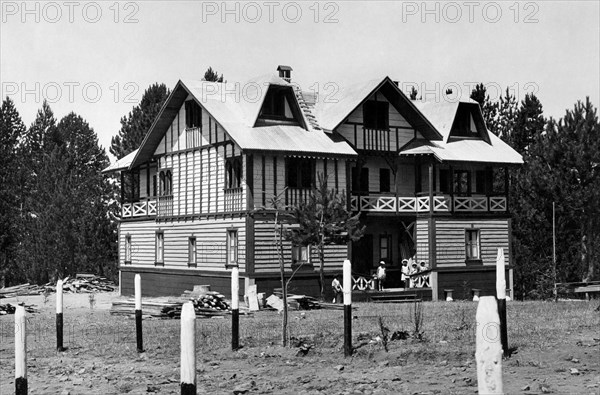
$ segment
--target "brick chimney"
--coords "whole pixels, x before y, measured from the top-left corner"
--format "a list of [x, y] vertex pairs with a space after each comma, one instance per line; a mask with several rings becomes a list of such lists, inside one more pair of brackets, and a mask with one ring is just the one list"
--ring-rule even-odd
[[279, 73], [279, 77], [283, 79], [288, 82], [291, 82], [291, 72], [293, 69], [289, 66], [284, 65], [280, 65], [276, 68]]

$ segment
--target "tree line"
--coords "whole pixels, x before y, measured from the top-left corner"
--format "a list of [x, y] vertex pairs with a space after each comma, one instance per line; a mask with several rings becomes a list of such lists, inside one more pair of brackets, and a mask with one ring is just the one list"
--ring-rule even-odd
[[[72, 112], [58, 121], [45, 101], [32, 124], [26, 128], [11, 98], [7, 97], [0, 108], [0, 280], [8, 285], [22, 282], [43, 283], [80, 272], [91, 272], [113, 278], [118, 274], [117, 242], [118, 184], [117, 179], [100, 173], [110, 162], [92, 127], [79, 115]], [[472, 91], [471, 98], [480, 104], [488, 129], [523, 155], [525, 165], [509, 170], [509, 207], [513, 218], [512, 229], [515, 263], [515, 290], [519, 298], [546, 298], [551, 296], [554, 282], [572, 282], [598, 280], [600, 273], [600, 177], [600, 126], [596, 109], [589, 100], [579, 101], [558, 120], [544, 117], [542, 104], [535, 95], [529, 94], [519, 103], [508, 89], [497, 101], [491, 100], [482, 83]], [[139, 105], [121, 119], [121, 128], [111, 141], [110, 152], [119, 159], [138, 147], [169, 94], [165, 84], [153, 84], [146, 90]], [[223, 77], [210, 68], [204, 75], [206, 80], [222, 81]], [[556, 235], [553, 249], [553, 227]], [[416, 90], [409, 95], [416, 98]]]
[[586, 282], [599, 279], [600, 273], [600, 207], [600, 125], [596, 109], [587, 97], [585, 101], [579, 101], [558, 120], [544, 116], [542, 102], [533, 94], [527, 94], [520, 103], [507, 89], [497, 101], [491, 100], [482, 83], [472, 91], [471, 98], [480, 104], [488, 129], [510, 145], [523, 156], [524, 165], [509, 170], [509, 207], [513, 218], [512, 229], [515, 264], [515, 290], [518, 298], [548, 298], [552, 296], [555, 282]]

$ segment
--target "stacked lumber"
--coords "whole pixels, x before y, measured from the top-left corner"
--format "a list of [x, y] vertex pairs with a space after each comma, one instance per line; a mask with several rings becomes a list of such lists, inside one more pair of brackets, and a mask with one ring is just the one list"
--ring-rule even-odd
[[[68, 293], [84, 293], [107, 292], [114, 292], [118, 287], [111, 281], [105, 278], [91, 274], [76, 274], [75, 278], [68, 277], [63, 280], [63, 292]], [[0, 298], [6, 298], [18, 296], [37, 295], [56, 292], [56, 284], [52, 283], [48, 283], [43, 285], [34, 285], [28, 283], [10, 287], [0, 288]]]
[[[172, 318], [180, 316], [182, 303], [163, 301], [142, 301], [142, 312], [144, 316], [149, 317]], [[120, 301], [113, 301], [110, 312], [111, 315], [129, 315], [133, 316], [135, 313], [135, 300], [131, 299], [130, 300]]]
[[[305, 310], [322, 309], [326, 309], [343, 310], [343, 304], [328, 303], [320, 301], [312, 296], [305, 295], [287, 294], [288, 308], [292, 310]], [[273, 296], [275, 296], [279, 299], [283, 298], [282, 297], [281, 288], [276, 288]], [[275, 308], [275, 306], [270, 306]]]
[[[146, 299], [142, 301], [142, 314], [147, 317], [170, 318], [180, 318], [182, 307], [185, 302], [192, 301], [197, 316], [202, 317], [224, 316], [230, 313], [230, 307], [226, 300], [224, 295], [211, 291], [200, 293], [194, 293], [187, 290], [183, 296], [166, 300], [154, 300], [150, 301]], [[131, 299], [124, 301], [116, 301], [112, 303], [110, 315], [135, 315], [135, 301]]]
[[[0, 304], [0, 315], [15, 314], [16, 308], [16, 307], [9, 303], [10, 304]], [[36, 313], [35, 305], [28, 305], [24, 304], [25, 311], [29, 313]]]

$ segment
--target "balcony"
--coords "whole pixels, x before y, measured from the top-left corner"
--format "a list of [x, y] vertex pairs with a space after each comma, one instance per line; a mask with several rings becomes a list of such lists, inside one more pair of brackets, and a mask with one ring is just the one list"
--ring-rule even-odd
[[157, 216], [157, 203], [156, 199], [152, 198], [148, 198], [137, 202], [127, 202], [122, 204], [121, 213], [121, 218], [132, 218], [153, 216]]
[[[351, 211], [391, 213], [421, 213], [431, 211], [431, 204], [429, 196], [410, 197], [397, 197], [389, 195], [371, 195], [359, 196], [353, 195], [351, 198]], [[507, 198], [504, 196], [488, 196], [452, 197], [448, 195], [435, 195], [433, 198], [433, 212], [507, 212]]]
[[164, 195], [158, 197], [158, 210], [157, 215], [160, 217], [168, 217], [173, 216], [173, 195]]

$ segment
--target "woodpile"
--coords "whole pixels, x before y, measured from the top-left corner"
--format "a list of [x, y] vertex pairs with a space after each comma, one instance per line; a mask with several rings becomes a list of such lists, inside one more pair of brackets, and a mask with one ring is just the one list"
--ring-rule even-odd
[[[13, 304], [7, 303], [9, 304], [0, 304], [0, 315], [15, 314], [16, 308], [16, 306], [11, 305]], [[24, 303], [25, 310], [26, 312], [31, 313], [35, 313], [38, 311], [35, 309], [35, 305], [25, 305]]]
[[[147, 317], [170, 318], [180, 318], [182, 306], [185, 302], [192, 301], [194, 306], [197, 317], [205, 317], [224, 316], [230, 314], [230, 306], [223, 295], [217, 292], [207, 291], [195, 291], [186, 291], [181, 297], [164, 300], [156, 299], [151, 301], [146, 299], [142, 301], [142, 314]], [[133, 299], [123, 301], [116, 301], [112, 303], [110, 314], [115, 315], [134, 315], [135, 303]]]
[[[63, 280], [63, 292], [68, 293], [84, 293], [107, 292], [114, 292], [118, 287], [111, 281], [105, 278], [91, 274], [77, 274], [74, 278], [68, 277]], [[52, 293], [56, 292], [56, 283], [49, 283], [42, 285], [34, 285], [27, 283], [10, 287], [6, 287], [0, 288], [0, 298], [6, 298], [19, 296], [36, 295], [40, 295], [46, 293]]]

